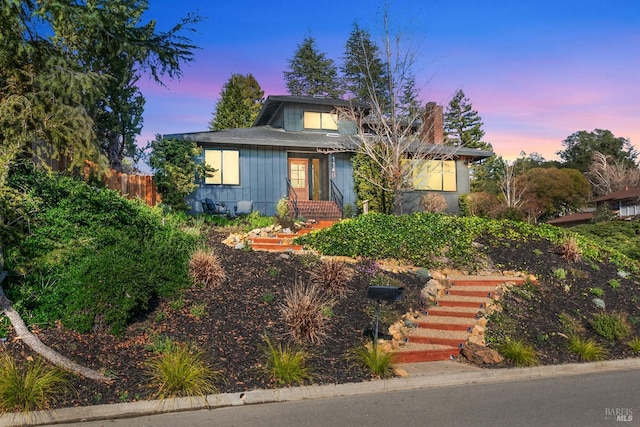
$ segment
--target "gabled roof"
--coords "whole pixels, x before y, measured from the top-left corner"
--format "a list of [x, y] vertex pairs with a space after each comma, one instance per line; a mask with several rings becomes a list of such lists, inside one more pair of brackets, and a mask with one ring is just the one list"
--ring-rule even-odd
[[322, 97], [309, 97], [282, 95], [270, 95], [265, 101], [253, 124], [254, 127], [270, 125], [272, 120], [285, 103], [295, 103], [315, 105], [348, 107], [352, 105], [367, 111], [371, 108], [367, 105], [359, 102], [346, 100]]
[[596, 203], [599, 202], [611, 201], [622, 200], [631, 200], [640, 199], [640, 186], [635, 186], [633, 187], [626, 187], [623, 189], [614, 192], [591, 200], [591, 201]]
[[548, 224], [559, 226], [570, 226], [587, 223], [591, 221], [595, 212], [579, 212], [567, 215], [547, 221]]

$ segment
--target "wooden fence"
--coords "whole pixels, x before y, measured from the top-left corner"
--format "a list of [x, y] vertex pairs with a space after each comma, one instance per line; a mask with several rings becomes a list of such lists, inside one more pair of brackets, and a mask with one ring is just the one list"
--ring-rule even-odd
[[111, 169], [103, 177], [104, 184], [109, 188], [117, 191], [125, 197], [132, 199], [137, 198], [143, 199], [148, 205], [153, 206], [161, 202], [161, 198], [157, 191], [152, 175], [135, 175], [127, 174]]
[[161, 198], [157, 191], [152, 175], [147, 175], [127, 174], [113, 169], [109, 169], [105, 172], [100, 172], [96, 164], [86, 160], [83, 172], [86, 181], [91, 176], [100, 177], [105, 186], [118, 192], [124, 197], [131, 199], [139, 198], [143, 200], [150, 206], [154, 206], [161, 202]]
[[[96, 176], [100, 175], [106, 187], [117, 191], [125, 197], [130, 199], [139, 198], [143, 199], [148, 205], [153, 206], [161, 202], [161, 198], [157, 190], [153, 179], [153, 175], [136, 175], [123, 173], [110, 168], [106, 172], [98, 173], [98, 166], [94, 163], [86, 160], [83, 172], [86, 181], [92, 175]], [[43, 164], [55, 171], [62, 171], [67, 170], [70, 166], [70, 162], [68, 158], [63, 155], [53, 156], [52, 150], [37, 144], [32, 144], [32, 148], [35, 152], [39, 148], [38, 156], [34, 157], [34, 162]]]

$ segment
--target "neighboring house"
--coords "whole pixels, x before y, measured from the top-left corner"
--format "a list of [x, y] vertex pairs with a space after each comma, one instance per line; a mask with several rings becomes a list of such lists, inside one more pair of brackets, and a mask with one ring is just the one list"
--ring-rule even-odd
[[627, 218], [640, 216], [640, 186], [628, 187], [603, 196], [601, 196], [593, 199], [588, 203], [596, 207], [586, 209], [585, 211], [568, 215], [548, 221], [549, 224], [568, 227], [580, 224], [589, 223], [593, 218], [594, 213], [598, 207], [606, 206], [621, 218]]
[[593, 199], [591, 202], [596, 204], [597, 207], [605, 205], [609, 207], [612, 211], [617, 212], [620, 217], [640, 216], [640, 186], [631, 187], [627, 186], [625, 188], [603, 196]]
[[[276, 203], [283, 197], [288, 197], [291, 204], [295, 201], [300, 215], [306, 218], [341, 217], [345, 205], [349, 204], [355, 207], [356, 198], [350, 152], [335, 152], [337, 145], [347, 145], [352, 142], [353, 123], [335, 123], [335, 107], [350, 105], [348, 101], [312, 97], [268, 96], [252, 127], [217, 131], [162, 135], [167, 139], [194, 141], [203, 148], [202, 160], [217, 170], [213, 175], [202, 180], [199, 187], [187, 200], [194, 212], [202, 212], [200, 201], [208, 197], [231, 208], [238, 200], [252, 200], [254, 208], [264, 215], [274, 215]], [[458, 213], [458, 196], [470, 192], [469, 163], [494, 155], [488, 151], [443, 146], [443, 152], [449, 150], [446, 161], [431, 161], [424, 169], [430, 169], [428, 179], [414, 178], [415, 190], [406, 194], [404, 205], [407, 212], [420, 210], [419, 200], [426, 191], [434, 191], [444, 195], [451, 213]], [[435, 122], [440, 123], [439, 131], [428, 137], [442, 142], [442, 107], [434, 109], [441, 115]]]

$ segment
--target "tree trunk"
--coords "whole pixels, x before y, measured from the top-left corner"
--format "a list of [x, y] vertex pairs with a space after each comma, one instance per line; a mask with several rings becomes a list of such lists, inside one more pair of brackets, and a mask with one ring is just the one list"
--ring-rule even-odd
[[6, 297], [2, 288], [1, 284], [8, 274], [5, 270], [0, 273], [0, 307], [9, 319], [16, 332], [17, 336], [34, 351], [55, 365], [66, 370], [71, 371], [90, 379], [105, 382], [109, 382], [113, 380], [96, 371], [82, 366], [72, 361], [48, 347], [35, 335], [31, 333], [20, 316], [13, 308], [10, 301]]

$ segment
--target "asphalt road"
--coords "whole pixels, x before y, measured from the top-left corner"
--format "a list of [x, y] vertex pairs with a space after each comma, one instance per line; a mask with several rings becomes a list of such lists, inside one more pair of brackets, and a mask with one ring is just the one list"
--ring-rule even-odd
[[640, 425], [640, 370], [621, 371], [503, 382], [444, 387], [288, 402], [250, 405], [147, 416], [117, 420], [85, 422], [76, 425], [95, 427], [139, 427], [250, 426], [255, 427], [310, 426], [364, 426], [368, 427], [407, 426], [577, 426]]

